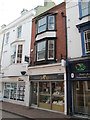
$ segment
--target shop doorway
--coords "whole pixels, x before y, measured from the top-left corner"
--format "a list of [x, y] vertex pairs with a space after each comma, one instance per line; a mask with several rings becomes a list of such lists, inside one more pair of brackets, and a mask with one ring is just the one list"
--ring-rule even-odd
[[90, 81], [74, 81], [73, 84], [74, 82], [73, 86], [74, 90], [74, 103], [73, 101], [74, 107], [74, 112], [78, 114], [81, 114], [90, 115]]
[[33, 106], [37, 106], [38, 101], [37, 103], [38, 90], [38, 86], [37, 88], [38, 84], [37, 82], [32, 82], [32, 97], [31, 101]]

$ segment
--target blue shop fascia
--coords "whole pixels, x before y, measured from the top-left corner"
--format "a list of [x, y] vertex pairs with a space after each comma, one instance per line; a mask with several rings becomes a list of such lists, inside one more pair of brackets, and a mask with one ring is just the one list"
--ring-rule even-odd
[[81, 57], [83, 58], [73, 59], [69, 61], [68, 62], [68, 67], [69, 65], [68, 70], [69, 70], [68, 74], [69, 88], [69, 99], [70, 113], [74, 115], [84, 115], [88, 117], [89, 116], [90, 118], [90, 57]]

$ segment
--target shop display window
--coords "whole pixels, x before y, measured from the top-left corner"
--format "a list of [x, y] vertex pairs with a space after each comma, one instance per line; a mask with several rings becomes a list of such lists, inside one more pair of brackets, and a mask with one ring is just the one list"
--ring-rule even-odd
[[39, 93], [40, 91], [39, 100], [39, 106], [42, 107], [49, 109], [50, 109], [50, 82], [40, 82], [39, 85]]
[[13, 83], [5, 83], [4, 88], [4, 98], [6, 98], [14, 100], [24, 101], [25, 93], [24, 94], [25, 90], [25, 83], [23, 82], [17, 82], [19, 83], [15, 82]]

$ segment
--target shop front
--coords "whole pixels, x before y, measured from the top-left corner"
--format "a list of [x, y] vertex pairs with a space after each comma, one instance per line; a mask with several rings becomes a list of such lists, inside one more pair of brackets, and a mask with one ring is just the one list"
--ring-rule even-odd
[[70, 77], [69, 81], [71, 84], [71, 96], [72, 94], [71, 101], [72, 113], [74, 114], [87, 116], [87, 117], [89, 116], [90, 118], [90, 60], [88, 59], [86, 59], [84, 60], [70, 61], [69, 63]]
[[[65, 76], [64, 72], [62, 73], [45, 74], [39, 74], [37, 73], [39, 75], [31, 75], [29, 76], [30, 84], [30, 99], [31, 97], [30, 101], [30, 105], [33, 107], [36, 107], [42, 109], [46, 109], [51, 111], [55, 111], [63, 113], [67, 114], [66, 113], [67, 110], [66, 105], [66, 83]], [[38, 72], [40, 72], [40, 68], [41, 69], [40, 67]], [[55, 68], [50, 71], [53, 72], [51, 71], [56, 69]], [[47, 68], [45, 69], [49, 70], [50, 68], [49, 69]], [[45, 73], [44, 71], [44, 67], [43, 70], [44, 73]]]
[[2, 78], [2, 88], [4, 101], [13, 103], [18, 104], [24, 105], [27, 106], [29, 105], [29, 99], [27, 102], [26, 97], [29, 98], [29, 92], [28, 94], [27, 90], [29, 87], [28, 76], [24, 76], [26, 77], [6, 77]]
[[[42, 76], [38, 76], [40, 78], [41, 79], [35, 80], [34, 79], [34, 78], [35, 77], [37, 78], [38, 77], [36, 76], [32, 76], [30, 78], [32, 77], [33, 79], [33, 80], [29, 81], [31, 82], [32, 92], [31, 90], [32, 94], [32, 96], [31, 99], [32, 97], [31, 105], [36, 105], [38, 107], [47, 109], [52, 110], [58, 111], [60, 112], [64, 112], [64, 82], [63, 78], [64, 80], [64, 75], [56, 75], [57, 78], [57, 76], [62, 77], [58, 79], [60, 80], [53, 80], [53, 77], [52, 79], [48, 78], [54, 75], [44, 75]], [[55, 75], [54, 76], [55, 78]]]

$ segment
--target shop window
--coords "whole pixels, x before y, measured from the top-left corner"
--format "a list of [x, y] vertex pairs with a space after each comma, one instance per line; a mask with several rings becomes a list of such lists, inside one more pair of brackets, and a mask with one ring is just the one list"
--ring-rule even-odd
[[88, 31], [84, 31], [84, 37], [85, 45], [85, 49], [86, 53], [90, 53], [90, 30], [86, 30]]
[[52, 85], [52, 110], [61, 111], [59, 112], [64, 112], [64, 82], [62, 81], [60, 82], [53, 82]]
[[40, 94], [39, 101], [39, 107], [43, 107], [47, 109], [50, 109], [50, 83], [48, 82], [40, 82], [39, 87]]
[[14, 82], [16, 83], [5, 83], [4, 88], [4, 98], [15, 100], [20, 101], [24, 101], [25, 93], [25, 83], [23, 82], [19, 82], [21, 83], [17, 82], [19, 83]]

